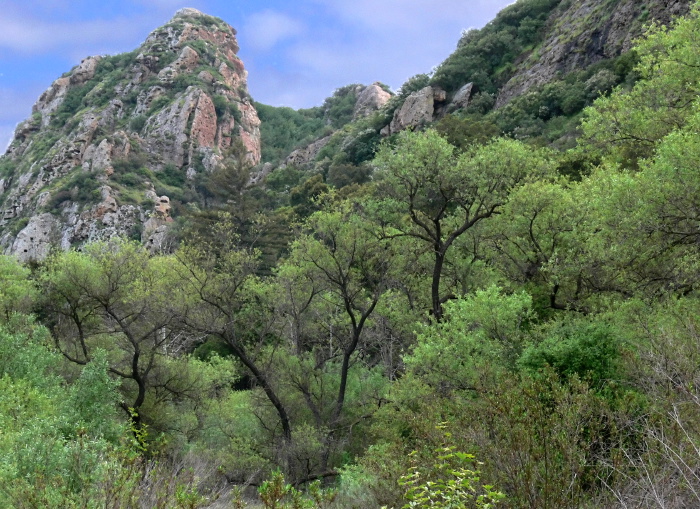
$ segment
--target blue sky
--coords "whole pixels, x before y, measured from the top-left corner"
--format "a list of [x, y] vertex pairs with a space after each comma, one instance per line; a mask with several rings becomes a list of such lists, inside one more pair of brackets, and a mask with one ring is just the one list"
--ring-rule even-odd
[[30, 115], [32, 104], [51, 82], [88, 55], [121, 53], [135, 49], [151, 31], [168, 21], [179, 7], [193, 7], [221, 18], [237, 29], [241, 56], [249, 73], [249, 89], [254, 99], [267, 104], [300, 108], [318, 105], [337, 88], [348, 84], [381, 81], [396, 89], [408, 78], [418, 73], [428, 72], [452, 52], [463, 29], [480, 28], [513, 0], [300, 0], [293, 1], [264, 0], [0, 0], [0, 152], [6, 146], [16, 124]]

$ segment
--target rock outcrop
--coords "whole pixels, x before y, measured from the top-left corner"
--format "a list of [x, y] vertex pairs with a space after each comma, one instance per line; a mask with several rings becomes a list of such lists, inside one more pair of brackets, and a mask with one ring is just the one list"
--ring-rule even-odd
[[165, 25], [153, 31], [139, 49], [121, 56], [89, 57], [50, 86], [34, 104], [32, 117], [18, 126], [6, 155], [0, 161], [0, 251], [17, 254], [23, 259], [41, 259], [53, 244], [66, 248], [88, 241], [120, 234], [147, 241], [158, 229], [162, 235], [170, 221], [170, 201], [160, 189], [180, 187], [180, 194], [193, 187], [199, 173], [216, 169], [235, 140], [240, 139], [252, 164], [260, 162], [260, 121], [247, 89], [247, 73], [239, 57], [235, 30], [223, 21], [192, 9], [182, 9]]
[[326, 136], [326, 137], [319, 139], [305, 147], [294, 150], [285, 160], [284, 165], [303, 166], [307, 165], [313, 162], [320, 151], [330, 140], [332, 136]]
[[438, 87], [428, 86], [409, 95], [406, 99], [401, 107], [395, 111], [393, 118], [389, 126], [382, 133], [387, 135], [396, 133], [410, 127], [416, 127], [430, 123], [434, 121], [436, 116], [436, 111], [444, 107], [447, 97], [446, 92]]
[[582, 69], [602, 60], [615, 57], [630, 49], [635, 38], [641, 35], [643, 27], [641, 12], [646, 9], [646, 17], [648, 21], [655, 20], [663, 24], [668, 24], [672, 18], [688, 13], [690, 0], [653, 0], [649, 2], [640, 2], [636, 0], [622, 0], [614, 4], [593, 0], [582, 0], [564, 4], [567, 10], [556, 9], [551, 15], [547, 31], [548, 37], [538, 50], [518, 66], [518, 70], [501, 89], [497, 98], [496, 107], [502, 106], [515, 97], [536, 86], [548, 83], [560, 75], [566, 74], [576, 69]]
[[456, 110], [460, 109], [465, 108], [470, 104], [473, 91], [474, 87], [473, 83], [468, 83], [459, 89], [453, 98], [448, 108], [451, 110]]
[[385, 106], [386, 104], [392, 96], [392, 94], [384, 89], [378, 81], [361, 90], [357, 96], [357, 100], [353, 112], [353, 118], [356, 119], [369, 115]]

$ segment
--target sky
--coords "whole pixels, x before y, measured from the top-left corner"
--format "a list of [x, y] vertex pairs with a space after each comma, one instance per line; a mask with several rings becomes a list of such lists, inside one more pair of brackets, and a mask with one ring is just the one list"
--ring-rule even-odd
[[338, 88], [353, 83], [370, 84], [379, 80], [395, 90], [412, 75], [429, 72], [454, 50], [463, 30], [482, 27], [512, 0], [184, 0], [0, 0], [0, 153], [8, 145], [15, 125], [30, 115], [33, 103], [52, 82], [87, 56], [123, 53], [137, 48], [153, 30], [165, 23], [182, 7], [192, 7], [221, 18], [238, 31], [239, 54], [249, 72], [248, 83], [250, 93], [255, 100], [269, 105], [305, 108], [319, 105]]

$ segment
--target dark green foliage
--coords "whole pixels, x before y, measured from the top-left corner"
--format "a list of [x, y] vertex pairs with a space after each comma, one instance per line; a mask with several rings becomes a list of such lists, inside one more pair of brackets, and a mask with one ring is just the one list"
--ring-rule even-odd
[[229, 112], [233, 117], [236, 122], [239, 123], [242, 121], [242, 115], [238, 106], [236, 103], [230, 103], [229, 106]]
[[101, 199], [100, 188], [102, 184], [94, 173], [80, 171], [76, 171], [72, 176], [63, 182], [61, 186], [51, 193], [51, 197], [46, 206], [47, 210], [54, 212], [58, 212], [62, 204], [68, 200], [84, 205], [89, 205], [97, 202]]
[[305, 140], [311, 141], [324, 133], [326, 129], [326, 125], [323, 119], [323, 113], [320, 108], [304, 109], [296, 111], [290, 108], [270, 106], [255, 102], [255, 106], [261, 121], [262, 162], [276, 161], [287, 155]]
[[299, 184], [300, 181], [304, 175], [304, 172], [292, 165], [287, 165], [274, 171], [267, 176], [265, 180], [266, 187], [277, 192], [288, 192], [293, 187]]
[[411, 77], [403, 84], [399, 90], [398, 96], [401, 98], [405, 98], [409, 96], [412, 92], [418, 91], [424, 88], [430, 84], [430, 79], [429, 75], [425, 74], [418, 74]]
[[71, 192], [67, 189], [60, 189], [51, 195], [51, 197], [47, 204], [47, 208], [54, 211], [59, 210], [62, 204], [67, 201], [71, 201]]
[[198, 359], [206, 361], [210, 360], [213, 356], [224, 357], [228, 357], [232, 356], [232, 351], [231, 347], [219, 338], [213, 337], [208, 339], [200, 345], [195, 348], [193, 355]]
[[327, 183], [337, 188], [341, 188], [353, 184], [362, 184], [368, 182], [372, 171], [371, 166], [365, 164], [359, 166], [352, 164], [337, 163], [332, 165], [329, 169], [327, 177]]
[[570, 320], [560, 323], [554, 323], [545, 329], [543, 340], [525, 349], [518, 363], [525, 369], [536, 372], [548, 366], [554, 369], [559, 376], [565, 379], [575, 375], [581, 379], [589, 381], [592, 386], [600, 388], [604, 383], [617, 380], [619, 375], [617, 361], [620, 356], [620, 343], [615, 330], [607, 323], [582, 320]]
[[219, 118], [229, 111], [229, 105], [228, 100], [225, 96], [216, 94], [212, 97], [212, 101], [214, 105], [216, 113]]
[[13, 235], [17, 235], [21, 230], [27, 226], [29, 222], [29, 218], [27, 217], [22, 217], [18, 219], [12, 224], [10, 231]]
[[361, 131], [349, 139], [343, 146], [343, 150], [347, 157], [348, 162], [358, 165], [373, 158], [379, 147], [381, 136], [377, 130], [370, 128]]
[[322, 107], [326, 121], [331, 126], [338, 129], [352, 120], [353, 112], [357, 97], [356, 89], [362, 85], [352, 84], [343, 87], [336, 90], [333, 95], [325, 100]]
[[198, 78], [196, 74], [192, 73], [183, 73], [176, 76], [172, 83], [171, 87], [174, 93], [184, 92], [187, 88], [191, 86], [198, 87], [202, 87], [202, 81]]
[[0, 160], [0, 177], [5, 179], [12, 178], [14, 174], [17, 167], [17, 163], [9, 158], [7, 157], [2, 157]]
[[52, 115], [51, 122], [51, 126], [57, 129], [64, 127], [67, 121], [72, 118], [82, 109], [87, 105], [84, 101], [85, 97], [94, 87], [96, 83], [91, 81], [81, 86], [74, 86], [70, 87], [66, 94], [64, 99], [60, 105]]
[[183, 187], [186, 181], [186, 177], [185, 172], [181, 169], [172, 164], [167, 164], [162, 171], [158, 172], [156, 175], [159, 181], [169, 186], [179, 187]]
[[195, 50], [199, 54], [200, 58], [202, 58], [206, 61], [213, 61], [215, 53], [215, 50], [212, 44], [207, 41], [203, 40], [196, 40], [192, 41], [187, 41], [185, 45]]
[[129, 129], [137, 133], [140, 133], [146, 123], [147, 119], [146, 115], [139, 115], [132, 118], [129, 123]]
[[[261, 121], [262, 153], [262, 162], [269, 162], [276, 161], [287, 155], [294, 149], [309, 143], [347, 125], [351, 122], [357, 97], [357, 90], [360, 85], [353, 84], [337, 89], [332, 96], [325, 100], [323, 106], [314, 108], [295, 110], [284, 107], [277, 108], [259, 103], [254, 103]], [[369, 159], [376, 149], [379, 139], [378, 128], [376, 133], [360, 143], [351, 157], [352, 162], [358, 163]]]
[[109, 179], [123, 186], [134, 188], [139, 188], [147, 181], [153, 181], [154, 177], [153, 172], [146, 167], [147, 159], [145, 154], [137, 150], [133, 150], [126, 159], [117, 159], [113, 161], [114, 172]]
[[447, 139], [451, 144], [460, 149], [464, 150], [475, 144], [485, 144], [500, 133], [499, 128], [494, 124], [479, 117], [470, 117], [462, 118], [452, 115], [447, 115], [438, 122], [434, 126], [438, 133]]
[[172, 99], [167, 96], [160, 96], [151, 103], [147, 112], [144, 116], [149, 117], [155, 113], [159, 111], [171, 103]]
[[[576, 125], [567, 125], [565, 129], [557, 129], [556, 123], [550, 126], [546, 123], [561, 117], [575, 117], [587, 106], [592, 105], [594, 100], [600, 96], [608, 94], [617, 84], [626, 80], [634, 74], [629, 68], [630, 62], [635, 60], [625, 56], [617, 59], [603, 61], [586, 69], [570, 73], [560, 79], [538, 87], [534, 87], [513, 99], [504, 106], [487, 114], [485, 119], [497, 125], [502, 133], [513, 134], [520, 138], [535, 138], [543, 135], [549, 142], [554, 141], [559, 137], [571, 133]], [[485, 112], [486, 108], [469, 105], [468, 112], [477, 109]]]
[[97, 65], [96, 77], [101, 77], [105, 75], [110, 74], [114, 71], [124, 71], [134, 64], [138, 53], [137, 49], [135, 51], [113, 55], [109, 55], [102, 58]]
[[52, 114], [51, 125], [55, 128], [65, 127], [67, 121], [83, 108], [87, 106], [102, 106], [114, 97], [114, 87], [124, 75], [125, 70], [135, 63], [138, 51], [103, 57], [97, 64], [94, 76], [81, 86], [71, 86], [68, 90], [64, 99], [56, 111]]
[[437, 68], [431, 82], [450, 92], [454, 92], [466, 83], [473, 82], [478, 91], [492, 93], [510, 76], [506, 64], [512, 61], [528, 47], [538, 42], [541, 37], [541, 29], [554, 8], [559, 4], [562, 0], [530, 0], [517, 2], [502, 10], [495, 19], [482, 29], [466, 32], [459, 41], [456, 51]]
[[324, 183], [322, 175], [314, 175], [302, 184], [291, 189], [290, 194], [290, 203], [293, 207], [295, 212], [301, 217], [305, 217], [321, 209], [320, 204], [315, 200], [320, 196], [328, 192], [328, 186]]

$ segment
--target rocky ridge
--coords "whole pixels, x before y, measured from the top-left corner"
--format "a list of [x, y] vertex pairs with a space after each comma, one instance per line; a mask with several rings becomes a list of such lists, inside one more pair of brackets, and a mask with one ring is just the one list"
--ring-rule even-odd
[[614, 2], [597, 0], [564, 1], [551, 14], [546, 31], [547, 38], [535, 51], [524, 57], [513, 75], [497, 94], [496, 107], [501, 107], [515, 97], [536, 86], [548, 83], [558, 77], [578, 69], [583, 69], [602, 60], [616, 57], [630, 49], [635, 38], [642, 34], [644, 24], [654, 21], [667, 26], [673, 18], [686, 14], [689, 10], [690, 0], [622, 0]]
[[165, 25], [152, 32], [138, 50], [124, 55], [89, 57], [52, 84], [34, 104], [32, 117], [19, 125], [6, 155], [0, 161], [0, 248], [25, 260], [44, 258], [52, 245], [68, 247], [118, 234], [138, 238], [156, 247], [171, 219], [170, 193], [194, 191], [198, 176], [222, 166], [228, 151], [242, 144], [252, 164], [260, 161], [260, 121], [247, 89], [247, 73], [239, 57], [235, 30], [223, 21], [192, 9], [182, 9]]

